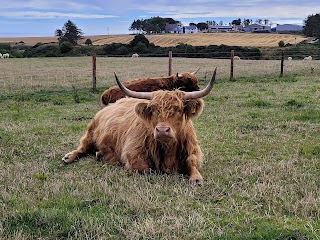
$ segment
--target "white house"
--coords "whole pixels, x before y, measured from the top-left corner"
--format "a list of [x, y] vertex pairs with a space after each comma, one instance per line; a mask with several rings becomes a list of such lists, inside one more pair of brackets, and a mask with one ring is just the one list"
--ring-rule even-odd
[[172, 24], [166, 23], [165, 30], [166, 33], [170, 33], [185, 34], [191, 34], [198, 33], [198, 28], [195, 26], [194, 25], [190, 26], [184, 26], [180, 23]]
[[180, 23], [172, 24], [166, 23], [165, 28], [165, 32], [168, 33], [179, 33], [177, 34], [183, 33], [182, 24]]
[[185, 26], [182, 28], [183, 32], [183, 33], [187, 34], [191, 34], [198, 33], [198, 28], [196, 26], [192, 25], [193, 26]]
[[271, 26], [257, 23], [255, 23], [244, 27], [244, 31], [247, 32], [255, 32], [260, 33], [258, 32], [263, 33], [270, 33], [271, 31]]

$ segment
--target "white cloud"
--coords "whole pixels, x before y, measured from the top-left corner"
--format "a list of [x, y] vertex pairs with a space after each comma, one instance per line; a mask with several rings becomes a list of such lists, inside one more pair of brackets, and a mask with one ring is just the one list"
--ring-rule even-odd
[[102, 8], [97, 6], [93, 4], [86, 4], [77, 2], [69, 1], [64, 1], [58, 0], [58, 1], [36, 0], [10, 0], [12, 1], [8, 1], [5, 5], [1, 6], [2, 9], [16, 9], [14, 10], [21, 9], [42, 9], [67, 10], [71, 10], [78, 11], [91, 9], [92, 10], [102, 10]]
[[63, 18], [76, 18], [89, 19], [110, 18], [114, 18], [118, 16], [111, 15], [91, 14], [71, 13], [51, 12], [30, 11], [19, 11], [17, 12], [0, 12], [0, 17], [23, 19], [42, 19]]

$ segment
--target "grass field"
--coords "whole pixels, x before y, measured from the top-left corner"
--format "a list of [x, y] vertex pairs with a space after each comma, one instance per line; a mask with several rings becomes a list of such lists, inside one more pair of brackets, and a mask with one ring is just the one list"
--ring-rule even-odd
[[251, 61], [241, 60], [235, 62], [235, 82], [228, 81], [230, 64], [227, 60], [173, 58], [173, 72], [193, 71], [200, 67], [199, 77], [202, 87], [206, 84], [214, 67], [218, 66], [217, 83], [211, 93], [204, 98], [205, 104], [204, 112], [194, 123], [205, 158], [203, 169], [204, 185], [200, 187], [191, 186], [185, 176], [175, 175], [143, 175], [131, 173], [120, 167], [98, 162], [92, 157], [87, 157], [76, 163], [66, 166], [61, 163], [61, 158], [68, 152], [76, 147], [90, 120], [100, 108], [99, 95], [105, 88], [114, 84], [113, 74], [114, 70], [122, 80], [139, 77], [167, 75], [168, 58], [140, 58], [133, 61], [129, 58], [97, 58], [97, 69], [98, 93], [91, 92], [91, 57], [75, 58], [11, 59], [1, 62], [0, 88], [0, 239], [280, 239], [320, 239], [320, 86], [320, 68], [319, 61], [306, 62], [298, 61], [285, 62], [285, 72], [283, 78], [279, 77], [279, 61]]
[[[267, 33], [269, 34], [261, 33], [262, 34], [249, 33], [204, 33], [202, 34], [172, 34], [150, 35], [145, 35], [151, 43], [162, 47], [175, 46], [181, 43], [189, 44], [195, 46], [218, 45], [238, 46], [259, 47], [278, 47], [278, 43], [282, 40], [286, 45], [287, 43], [294, 44], [298, 43], [306, 39], [306, 38], [300, 35]], [[94, 45], [99, 45], [115, 43], [121, 43], [128, 44], [133, 39], [135, 35], [124, 34], [122, 35], [107, 35], [85, 36], [82, 40], [83, 44], [88, 37], [92, 40]], [[15, 38], [0, 38], [0, 42], [18, 43], [22, 40], [27, 45], [34, 45], [39, 42], [46, 43], [57, 42], [57, 37], [17, 37]]]

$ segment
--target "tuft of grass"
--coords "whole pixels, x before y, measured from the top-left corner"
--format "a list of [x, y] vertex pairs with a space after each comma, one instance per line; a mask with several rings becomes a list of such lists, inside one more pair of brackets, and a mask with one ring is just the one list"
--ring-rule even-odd
[[248, 101], [246, 105], [250, 107], [266, 108], [268, 108], [272, 106], [272, 103], [268, 101], [260, 99], [252, 99], [248, 100]]
[[261, 114], [259, 112], [253, 111], [249, 111], [248, 113], [247, 111], [247, 116], [248, 116], [253, 119], [259, 118]]
[[304, 106], [304, 104], [300, 102], [296, 101], [298, 100], [292, 99], [290, 100], [288, 100], [285, 104], [285, 106], [289, 107], [300, 108]]
[[267, 76], [251, 77], [244, 76], [237, 78], [237, 81], [244, 82], [266, 82], [264, 83], [272, 82], [276, 82], [274, 83], [281, 82], [289, 82], [287, 83], [293, 82], [291, 83], [299, 81], [300, 77], [298, 75], [294, 75], [282, 76], [283, 77], [271, 75], [265, 75]]
[[76, 103], [80, 103], [80, 100], [77, 89], [76, 88], [73, 84], [72, 86], [73, 90], [73, 94], [74, 102]]
[[9, 217], [3, 221], [3, 225], [5, 230], [4, 234], [8, 237], [12, 236], [17, 232], [22, 231], [33, 239], [37, 238], [41, 238], [41, 236], [49, 236], [53, 239], [58, 238], [64, 238], [72, 236], [72, 224], [76, 224], [73, 219], [67, 216], [67, 212], [57, 211], [53, 209], [51, 210], [42, 211], [40, 210], [33, 211], [31, 210], [22, 212], [18, 215]]
[[307, 121], [320, 122], [320, 109], [306, 109], [308, 110], [304, 110], [296, 114], [295, 113], [294, 119], [296, 120], [303, 121]]
[[48, 176], [47, 174], [41, 173], [37, 173], [33, 175], [34, 178], [38, 180], [43, 181], [47, 180]]
[[301, 155], [307, 158], [320, 158], [320, 145], [309, 145], [311, 146], [306, 146], [300, 149], [300, 155]]

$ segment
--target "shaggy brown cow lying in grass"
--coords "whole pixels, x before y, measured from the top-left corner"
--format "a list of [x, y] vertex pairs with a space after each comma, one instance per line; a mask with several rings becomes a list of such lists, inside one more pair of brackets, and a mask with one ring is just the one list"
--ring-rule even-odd
[[[172, 75], [168, 77], [152, 78], [137, 79], [129, 81], [124, 82], [124, 85], [129, 89], [135, 91], [146, 92], [150, 92], [158, 90], [169, 90], [180, 89], [186, 92], [189, 92], [199, 90], [197, 77], [195, 75], [199, 69], [196, 71], [191, 73], [187, 73]], [[101, 99], [102, 104], [107, 105], [110, 103], [116, 102], [119, 99], [125, 97], [125, 93], [117, 86], [113, 86], [108, 89], [102, 94]]]
[[192, 118], [199, 116], [203, 109], [203, 100], [200, 98], [207, 95], [212, 89], [216, 74], [215, 70], [211, 80], [206, 88], [200, 91], [188, 92], [184, 92], [180, 90], [168, 91], [161, 90], [153, 92], [136, 92], [128, 89], [115, 77], [120, 88], [125, 94], [132, 98], [123, 98], [99, 111], [88, 126], [85, 134], [80, 141], [80, 146], [75, 150], [66, 154], [63, 158], [64, 163], [72, 163], [87, 154], [96, 154], [97, 159], [112, 163], [122, 163], [127, 169], [143, 173], [152, 171], [168, 173], [178, 172], [189, 175], [189, 180], [193, 183], [202, 185], [203, 179], [199, 171], [202, 163], [202, 152], [199, 145], [192, 122]]

